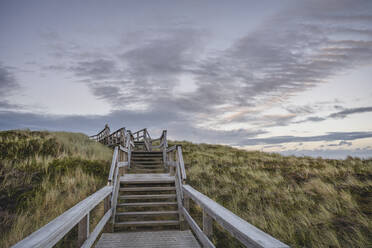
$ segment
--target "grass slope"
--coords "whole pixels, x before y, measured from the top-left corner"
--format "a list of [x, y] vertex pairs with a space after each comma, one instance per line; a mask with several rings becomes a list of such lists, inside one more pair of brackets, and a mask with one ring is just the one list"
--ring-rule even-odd
[[[200, 144], [198, 145], [187, 142], [176, 142], [182, 144], [188, 179], [188, 183], [254, 225], [293, 247], [367, 247], [371, 245], [372, 215], [372, 160], [362, 160], [355, 158], [340, 160], [289, 157], [259, 152], [249, 152], [225, 146]], [[8, 247], [36, 230], [105, 184], [113, 151], [90, 140], [83, 134], [56, 132], [2, 131], [0, 137], [0, 247]], [[239, 247], [239, 243], [215, 226], [213, 239], [218, 247]], [[60, 243], [59, 247], [73, 247], [76, 234], [76, 229]], [[191, 210], [200, 224], [202, 212], [193, 204]], [[98, 207], [97, 214], [102, 211]]]
[[[81, 200], [101, 187], [106, 183], [112, 151], [100, 144], [90, 140], [85, 134], [60, 132], [36, 132], [15, 130], [17, 131], [0, 131], [0, 247], [8, 247], [20, 240], [47, 223]], [[76, 236], [76, 230], [69, 235], [58, 245], [63, 247], [74, 246], [73, 238], [70, 236]]]
[[[189, 184], [254, 225], [293, 247], [372, 247], [372, 159], [366, 160], [355, 158], [349, 158], [345, 160], [338, 160], [304, 157], [285, 156], [260, 152], [251, 152], [218, 145], [194, 144], [187, 142], [176, 142], [183, 145], [183, 151]], [[240, 246], [217, 229], [213, 238], [219, 247], [238, 247]], [[201, 213], [194, 208], [194, 213]]]

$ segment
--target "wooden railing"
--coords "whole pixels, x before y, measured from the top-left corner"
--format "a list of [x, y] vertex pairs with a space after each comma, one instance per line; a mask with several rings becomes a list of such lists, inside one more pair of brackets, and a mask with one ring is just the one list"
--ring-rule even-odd
[[[133, 134], [128, 130], [125, 135], [121, 134], [117, 136], [118, 140], [111, 139], [113, 143], [108, 143], [107, 145], [113, 144], [119, 140], [119, 144], [115, 146], [112, 161], [108, 178], [108, 185], [98, 191], [77, 204], [44, 226], [13, 246], [17, 248], [22, 247], [52, 247], [66, 235], [74, 226], [78, 225], [78, 245], [82, 247], [91, 247], [112, 216], [112, 224], [115, 224], [115, 214], [120, 183], [120, 176], [124, 175], [124, 167], [130, 167], [132, 149], [134, 148], [134, 141], [138, 141], [142, 138], [148, 140], [151, 145], [149, 150], [156, 149], [161, 149], [163, 152], [163, 158], [164, 164], [169, 170], [170, 174], [175, 176], [175, 183], [178, 208], [180, 212], [180, 223], [188, 224], [204, 247], [215, 247], [210, 238], [213, 232], [213, 221], [215, 221], [225, 230], [247, 247], [288, 248], [288, 246], [247, 222], [227, 209], [190, 186], [186, 184], [186, 174], [181, 145], [176, 145], [168, 148], [167, 134], [165, 129], [160, 138], [152, 140], [146, 129], [143, 129]], [[104, 203], [104, 215], [91, 233], [89, 233], [89, 220], [91, 210], [97, 206], [102, 200]], [[201, 229], [189, 213], [190, 199], [194, 201], [203, 211], [203, 225]], [[156, 141], [160, 141], [160, 145], [154, 146], [151, 144]], [[120, 129], [116, 132], [126, 129]]]
[[[108, 185], [102, 188], [93, 194], [83, 200], [53, 220], [13, 246], [14, 248], [45, 247], [52, 247], [56, 244], [70, 231], [78, 224], [78, 236], [77, 245], [86, 248], [91, 247], [111, 217], [112, 217], [112, 223], [115, 224], [115, 216], [117, 197], [120, 185], [120, 176], [124, 174], [124, 167], [130, 166], [130, 162], [131, 152], [134, 145], [132, 134], [128, 131], [125, 138], [126, 142], [124, 146], [120, 145], [116, 146], [113, 153], [112, 161], [108, 178]], [[104, 214], [92, 232], [89, 234], [90, 226], [89, 228], [90, 211], [103, 201], [104, 203]]]
[[99, 142], [101, 142], [107, 137], [110, 135], [110, 129], [108, 125], [106, 124], [104, 129], [97, 134], [95, 135], [90, 136], [89, 138]]
[[[186, 184], [186, 172], [183, 158], [181, 145], [176, 145], [166, 149], [167, 157], [166, 163], [169, 168], [172, 175], [175, 175], [177, 198], [178, 204], [180, 211], [180, 220], [181, 222], [185, 220], [196, 235], [203, 246], [204, 247], [215, 247], [209, 238], [212, 236], [213, 230], [213, 221], [215, 221], [225, 230], [247, 247], [287, 248], [290, 247], [252, 225], [208, 197]], [[202, 230], [195, 221], [191, 216], [189, 210], [190, 203], [189, 202], [191, 198], [203, 211], [203, 225]]]
[[121, 128], [115, 131], [110, 134], [110, 128], [106, 125], [104, 129], [102, 131], [95, 135], [90, 136], [90, 138], [103, 144], [112, 147], [118, 145], [125, 145], [126, 132], [125, 128]]

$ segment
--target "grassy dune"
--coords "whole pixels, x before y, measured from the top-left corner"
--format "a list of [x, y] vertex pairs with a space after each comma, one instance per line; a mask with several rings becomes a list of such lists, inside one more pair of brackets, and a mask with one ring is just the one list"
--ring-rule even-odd
[[[189, 184], [256, 226], [294, 247], [371, 247], [372, 213], [372, 160], [361, 160], [357, 158], [350, 158], [343, 160], [316, 159], [307, 157], [289, 157], [259, 152], [249, 152], [225, 146], [200, 144], [198, 145], [187, 142], [176, 142], [182, 143]], [[84, 134], [58, 132], [4, 131], [0, 135], [0, 247], [8, 247], [36, 230], [105, 184], [113, 151], [90, 140]], [[239, 243], [215, 226], [213, 239], [218, 247], [239, 247]], [[58, 246], [62, 247], [73, 247], [76, 234], [76, 230], [68, 235]], [[192, 204], [191, 213], [200, 223], [202, 211]], [[95, 211], [98, 215], [103, 211], [100, 205]], [[96, 220], [93, 213], [92, 221]]]
[[[0, 131], [0, 247], [8, 247], [20, 240], [47, 223], [81, 200], [101, 187], [106, 183], [112, 151], [100, 144], [89, 140], [85, 134], [58, 132], [42, 132], [20, 131]], [[71, 236], [76, 236], [75, 230], [58, 246], [74, 246]]]
[[[372, 247], [372, 159], [366, 160], [355, 158], [349, 158], [345, 160], [334, 160], [317, 158], [285, 156], [260, 152], [249, 152], [225, 146], [200, 144], [198, 145], [187, 142], [176, 142], [182, 144], [188, 179], [188, 183], [254, 225], [293, 247]], [[219, 247], [238, 247], [238, 244], [217, 229], [213, 238]], [[201, 211], [194, 208], [194, 214], [200, 216]]]

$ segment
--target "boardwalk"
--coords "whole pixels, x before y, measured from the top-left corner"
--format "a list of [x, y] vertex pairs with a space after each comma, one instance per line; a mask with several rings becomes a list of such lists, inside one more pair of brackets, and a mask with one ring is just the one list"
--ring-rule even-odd
[[[103, 130], [91, 138], [113, 148], [113, 155], [108, 180], [108, 185], [85, 199], [18, 243], [13, 247], [52, 247], [77, 225], [78, 227], [78, 237], [76, 243], [76, 247], [92, 247], [96, 243], [95, 248], [132, 247], [215, 247], [210, 238], [213, 232], [213, 222], [217, 223], [246, 247], [265, 247], [276, 248], [288, 246], [247, 222], [192, 187], [186, 184], [187, 179], [182, 152], [182, 147], [179, 145], [168, 147], [166, 129], [158, 139], [152, 139], [146, 128], [133, 133], [123, 127], [112, 133], [107, 125]], [[102, 202], [104, 203], [104, 215], [90, 233], [90, 212]], [[200, 227], [189, 212], [190, 200], [199, 206], [202, 211], [202, 227]]]

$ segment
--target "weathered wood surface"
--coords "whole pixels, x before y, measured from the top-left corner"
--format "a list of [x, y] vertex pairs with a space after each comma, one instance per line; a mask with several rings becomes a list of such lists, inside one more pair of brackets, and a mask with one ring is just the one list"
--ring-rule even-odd
[[288, 248], [288, 246], [247, 222], [241, 218], [211, 199], [194, 189], [188, 185], [183, 185], [183, 192], [191, 198], [198, 204], [215, 220], [226, 230], [229, 232], [247, 247], [253, 247]]
[[92, 247], [92, 246], [96, 240], [106, 224], [109, 220], [112, 214], [112, 209], [109, 209], [102, 218], [93, 231], [88, 237], [88, 238], [81, 247], [82, 248], [88, 248]]
[[102, 234], [101, 238], [97, 243], [96, 248], [162, 248], [200, 248], [200, 246], [193, 235], [190, 231], [160, 231], [158, 232], [143, 232], [121, 233], [106, 233]]
[[114, 175], [115, 169], [116, 169], [116, 165], [118, 161], [118, 147], [115, 147], [112, 160], [108, 179], [109, 183], [112, 183]]
[[158, 173], [156, 174], [127, 174], [121, 177], [120, 178], [120, 182], [123, 183], [144, 183], [149, 182], [147, 183], [168, 182], [174, 182], [175, 178], [166, 173]]
[[184, 207], [183, 206], [182, 211], [184, 216], [186, 220], [198, 238], [198, 240], [202, 243], [203, 247], [212, 248], [216, 247], [214, 245], [203, 232], [195, 221], [190, 215]]
[[50, 222], [27, 237], [13, 246], [14, 248], [45, 247], [52, 247], [64, 236], [77, 224], [96, 206], [109, 195], [112, 191], [112, 186], [106, 186], [101, 189], [92, 195], [88, 197], [71, 208]]

